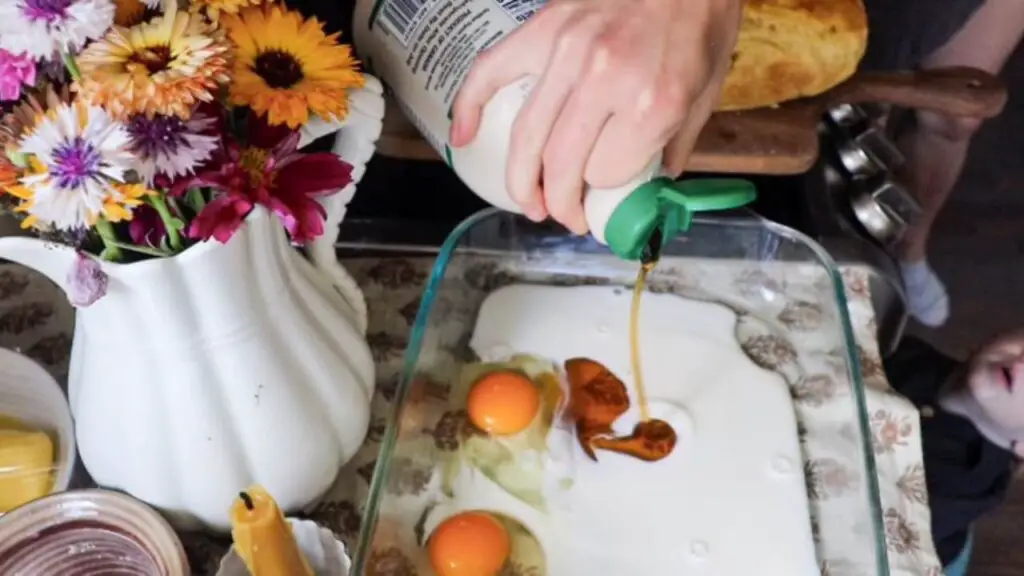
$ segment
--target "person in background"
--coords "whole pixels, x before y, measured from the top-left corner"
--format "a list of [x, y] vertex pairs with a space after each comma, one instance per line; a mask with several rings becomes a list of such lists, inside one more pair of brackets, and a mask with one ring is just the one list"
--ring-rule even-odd
[[884, 365], [890, 384], [913, 403], [920, 412], [923, 457], [934, 541], [946, 576], [965, 576], [972, 549], [972, 525], [982, 515], [998, 506], [1003, 500], [1013, 477], [1015, 464], [1024, 452], [1024, 330], [1017, 330], [992, 339], [964, 362], [954, 361], [920, 340], [906, 337]]
[[[1019, 0], [865, 0], [869, 24], [869, 43], [862, 65], [863, 69], [890, 70], [967, 66], [998, 74], [1019, 43], [1024, 32], [1024, 3]], [[910, 313], [923, 325], [936, 328], [947, 321], [950, 309], [947, 290], [927, 261], [928, 241], [936, 219], [950, 195], [962, 171], [970, 143], [980, 124], [979, 119], [950, 117], [918, 110], [902, 133], [897, 134], [897, 144], [908, 160], [901, 177], [915, 195], [923, 210], [922, 214], [910, 227], [897, 251], [907, 293]]]
[[508, 191], [531, 219], [542, 220], [549, 216], [579, 235], [588, 231], [582, 208], [583, 181], [599, 187], [617, 186], [641, 171], [657, 153], [670, 144], [677, 152], [668, 165], [678, 173], [715, 106], [730, 63], [740, 21], [742, 0], [550, 0], [534, 17], [476, 59], [454, 102], [450, 143], [462, 147], [474, 138], [484, 104], [501, 88], [528, 74], [540, 79], [518, 117], [512, 133], [507, 175]]

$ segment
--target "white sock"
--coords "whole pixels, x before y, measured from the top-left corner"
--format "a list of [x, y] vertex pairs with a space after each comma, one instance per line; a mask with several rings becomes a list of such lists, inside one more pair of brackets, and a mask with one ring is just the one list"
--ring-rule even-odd
[[949, 298], [945, 286], [928, 264], [926, 260], [915, 262], [902, 262], [900, 266], [907, 295], [909, 313], [923, 325], [933, 328], [943, 325], [949, 317]]

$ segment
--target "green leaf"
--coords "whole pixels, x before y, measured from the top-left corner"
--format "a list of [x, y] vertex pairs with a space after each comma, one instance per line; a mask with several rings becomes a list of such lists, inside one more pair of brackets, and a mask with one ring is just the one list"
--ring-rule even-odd
[[11, 151], [7, 153], [8, 160], [17, 167], [23, 169], [28, 167], [28, 154], [23, 153], [16, 151]]
[[186, 195], [186, 201], [191, 208], [198, 214], [205, 206], [206, 200], [203, 189], [197, 188], [190, 188]]

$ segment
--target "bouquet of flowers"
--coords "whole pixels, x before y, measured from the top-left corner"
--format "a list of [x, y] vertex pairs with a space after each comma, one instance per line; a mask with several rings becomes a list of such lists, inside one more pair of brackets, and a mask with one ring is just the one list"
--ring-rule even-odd
[[323, 233], [325, 212], [318, 199], [341, 189], [351, 181], [351, 167], [332, 153], [297, 153], [301, 127], [317, 119], [339, 120], [347, 114], [349, 92], [365, 82], [349, 47], [324, 31], [321, 23], [271, 0], [0, 0], [0, 96], [4, 111], [0, 128], [0, 204], [44, 237], [70, 245], [109, 261], [129, 262], [141, 259], [174, 256], [200, 240], [228, 241], [254, 206], [261, 205], [277, 216], [295, 243], [303, 244]]

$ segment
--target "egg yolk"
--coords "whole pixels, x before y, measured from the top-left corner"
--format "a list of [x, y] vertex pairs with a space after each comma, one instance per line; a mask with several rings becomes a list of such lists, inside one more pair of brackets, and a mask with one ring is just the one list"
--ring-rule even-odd
[[471, 422], [479, 429], [493, 435], [511, 435], [524, 430], [534, 419], [540, 407], [541, 402], [539, 390], [530, 379], [520, 373], [508, 371], [497, 371], [486, 375], [474, 384], [469, 394], [467, 410]]
[[428, 553], [432, 567], [438, 576], [495, 576], [501, 571], [510, 554], [510, 539], [506, 530], [499, 521], [489, 514], [481, 512], [464, 512], [448, 518], [439, 525], [430, 537], [428, 544]]

